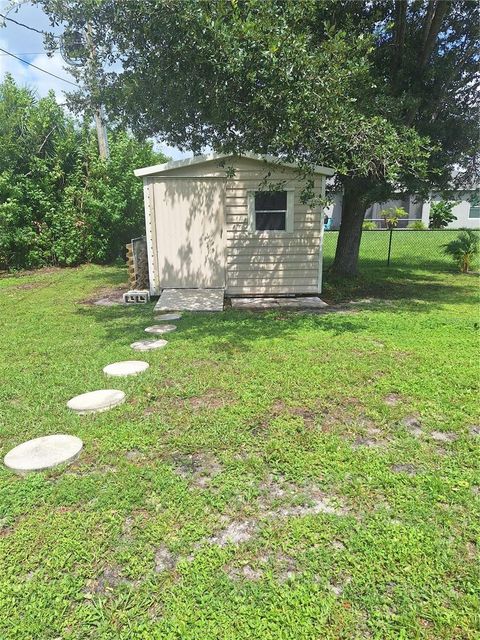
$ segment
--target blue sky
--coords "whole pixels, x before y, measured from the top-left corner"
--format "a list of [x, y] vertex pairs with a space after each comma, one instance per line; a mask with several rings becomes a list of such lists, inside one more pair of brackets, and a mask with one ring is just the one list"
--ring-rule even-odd
[[[37, 66], [63, 78], [74, 81], [59, 53], [55, 53], [53, 57], [47, 57], [44, 48], [42, 36], [25, 28], [4, 20], [0, 16], [0, 48], [10, 52]], [[49, 90], [53, 90], [59, 103], [65, 102], [64, 91], [73, 90], [72, 86], [27, 65], [0, 51], [0, 80], [7, 73], [11, 73], [18, 84], [28, 86], [34, 89], [39, 97], [45, 96]], [[19, 6], [18, 11], [10, 11], [7, 16], [39, 30], [60, 33], [61, 29], [52, 29], [47, 17], [39, 7], [27, 3]], [[192, 154], [185, 154], [176, 149], [160, 144], [156, 145], [174, 159], [182, 158]], [[7, 8], [11, 3], [6, 0], [0, 0], [0, 13], [5, 14]]]

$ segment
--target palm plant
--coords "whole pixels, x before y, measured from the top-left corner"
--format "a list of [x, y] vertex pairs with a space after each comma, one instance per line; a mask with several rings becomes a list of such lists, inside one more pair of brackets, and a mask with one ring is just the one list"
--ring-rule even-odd
[[473, 230], [469, 229], [461, 230], [456, 238], [447, 243], [442, 245], [444, 253], [452, 257], [458, 265], [461, 271], [464, 273], [469, 272], [472, 262], [479, 252], [479, 243], [480, 245], [478, 234]]

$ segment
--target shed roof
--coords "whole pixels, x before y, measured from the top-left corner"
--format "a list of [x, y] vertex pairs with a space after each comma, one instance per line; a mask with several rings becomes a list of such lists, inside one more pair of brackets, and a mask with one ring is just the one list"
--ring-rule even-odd
[[[242, 158], [246, 158], [284, 167], [297, 168], [298, 165], [281, 161], [276, 157], [268, 155], [244, 154], [237, 156], [234, 154], [219, 154], [216, 153], [212, 154], [195, 156], [187, 159], [172, 161], [167, 163], [136, 169], [134, 172], [135, 176], [142, 177], [160, 174], [169, 170], [212, 162], [213, 161], [236, 157]], [[330, 176], [334, 175], [335, 171], [334, 169], [322, 166], [314, 166], [314, 173]]]

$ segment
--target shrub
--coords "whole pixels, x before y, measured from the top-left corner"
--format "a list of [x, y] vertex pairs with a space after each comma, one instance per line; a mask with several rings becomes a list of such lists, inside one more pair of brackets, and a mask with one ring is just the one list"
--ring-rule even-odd
[[478, 233], [470, 229], [465, 229], [460, 232], [456, 238], [448, 243], [442, 245], [444, 253], [452, 257], [459, 267], [461, 271], [465, 273], [469, 271], [472, 262], [479, 252], [479, 238]]
[[365, 220], [362, 225], [362, 229], [365, 231], [370, 231], [375, 230], [378, 228], [376, 223], [372, 221], [368, 220]]
[[408, 217], [408, 213], [404, 209], [400, 207], [391, 207], [393, 208], [386, 209], [382, 211], [382, 217], [384, 221], [387, 228], [391, 229], [395, 228], [398, 224], [398, 220], [403, 217]]
[[417, 230], [426, 230], [427, 228], [423, 221], [419, 220], [415, 220], [415, 221], [411, 223], [408, 225], [408, 229]]
[[133, 174], [133, 169], [166, 161], [165, 155], [154, 152], [150, 142], [141, 141], [122, 131], [108, 131], [111, 156], [109, 161], [102, 161], [98, 155], [96, 135], [89, 123], [80, 124], [71, 118], [56, 101], [53, 93], [39, 100], [29, 89], [18, 87], [8, 74], [0, 87], [0, 269], [32, 268], [50, 265], [70, 266], [86, 262], [109, 262], [124, 255], [124, 246], [131, 238], [144, 234], [143, 185]]
[[452, 210], [455, 205], [455, 202], [442, 201], [433, 202], [430, 209], [429, 224], [429, 229], [441, 229], [447, 227], [449, 223], [457, 219], [453, 214]]

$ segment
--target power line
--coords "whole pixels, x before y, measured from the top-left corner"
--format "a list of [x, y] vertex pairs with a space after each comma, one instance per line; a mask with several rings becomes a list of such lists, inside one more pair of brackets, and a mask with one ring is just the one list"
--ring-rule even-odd
[[37, 33], [43, 35], [49, 35], [55, 38], [60, 38], [60, 36], [41, 30], [35, 28], [18, 21], [5, 15], [0, 13], [0, 17], [1, 17], [5, 20], [7, 20], [17, 25], [25, 28], [29, 30]]
[[76, 83], [61, 77], [46, 70], [41, 68], [36, 65], [25, 60], [19, 57], [12, 53], [0, 48], [0, 52], [2, 52], [20, 61], [25, 64], [64, 82], [68, 83], [76, 87], [79, 87]]
[[[43, 51], [41, 52], [16, 52], [13, 55], [21, 56], [22, 55], [48, 55]], [[11, 55], [11, 54], [0, 53], [0, 55]]]

